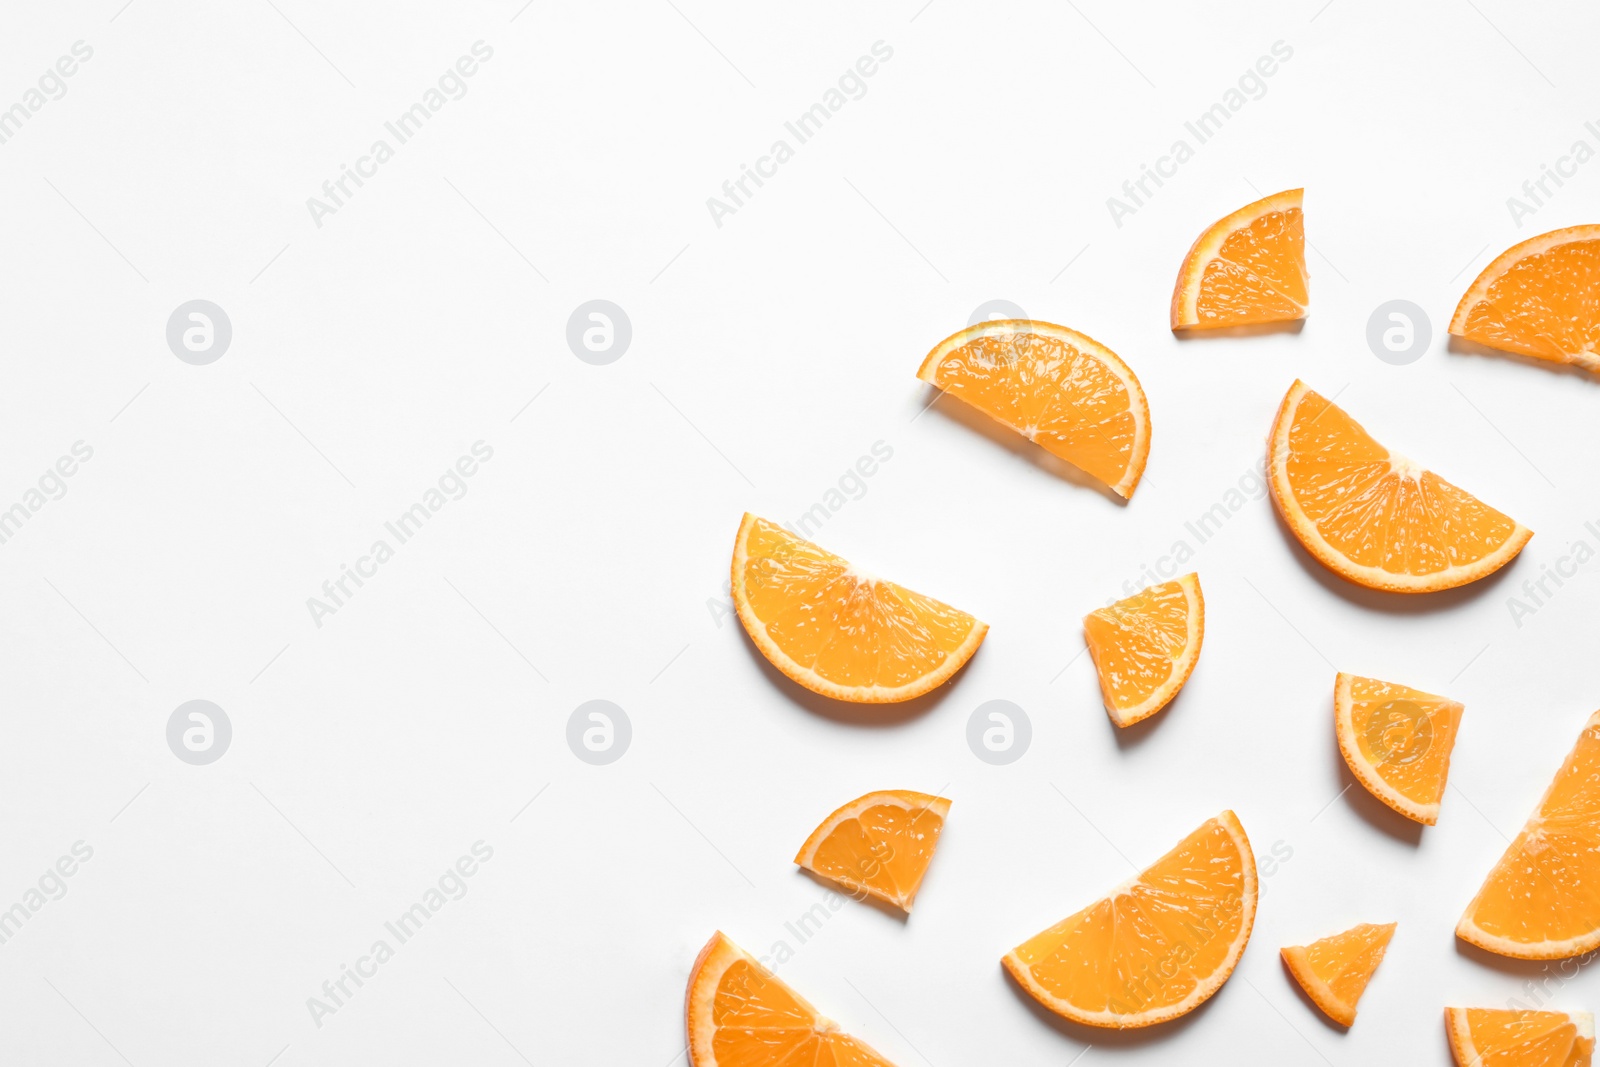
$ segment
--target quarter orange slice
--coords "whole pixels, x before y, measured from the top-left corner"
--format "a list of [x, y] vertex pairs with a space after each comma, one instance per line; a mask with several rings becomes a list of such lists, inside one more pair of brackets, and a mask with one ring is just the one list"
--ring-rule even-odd
[[719, 931], [715, 934], [701, 952], [690, 975], [686, 1007], [690, 1067], [792, 1067], [830, 1064], [839, 1067], [894, 1067], [866, 1044], [840, 1031], [836, 1023], [820, 1015], [812, 1005]]
[[1593, 1016], [1586, 1012], [1521, 1011], [1475, 1008], [1447, 1008], [1445, 1013], [1451, 1051], [1458, 1067], [1589, 1067], [1594, 1044]]
[[1457, 936], [1488, 951], [1520, 959], [1554, 959], [1578, 955], [1600, 946], [1600, 782], [1600, 715], [1598, 711], [1589, 721], [1534, 812], [1493, 869], [1457, 925]]
[[1491, 262], [1465, 292], [1450, 322], [1449, 333], [1494, 348], [1557, 363], [1573, 364], [1591, 371], [1600, 371], [1600, 225], [1582, 225], [1553, 231], [1516, 244]]
[[1338, 745], [1352, 773], [1372, 795], [1403, 816], [1426, 825], [1436, 824], [1463, 705], [1448, 699], [1379, 680], [1338, 673], [1335, 690], [1335, 722]]
[[1042, 1005], [1067, 1019], [1093, 1026], [1118, 1029], [1153, 1025], [1185, 1015], [1214, 994], [1230, 976], [1248, 942], [1257, 905], [1257, 874], [1251, 845], [1233, 812], [1225, 811], [1198, 828], [1158, 861], [1105, 897], [1028, 940], [1002, 958], [1007, 971]]
[[1204, 602], [1197, 575], [1192, 573], [1156, 586], [1091, 613], [1084, 620], [1086, 642], [1097, 670], [1106, 709], [1117, 726], [1129, 726], [1155, 714], [1174, 698], [1190, 676], [1199, 657], [1204, 633]]
[[890, 790], [869, 793], [836, 810], [815, 829], [794, 858], [797, 865], [838, 883], [855, 892], [864, 893], [908, 912], [930, 863], [950, 807], [949, 799], [911, 791]]
[[737, 614], [755, 644], [778, 669], [805, 688], [836, 699], [868, 703], [902, 702], [926, 693], [950, 678], [976, 652], [988, 627], [966, 613], [855, 568], [851, 564], [765, 520], [746, 514], [738, 531], [731, 567], [732, 595]]
[[1272, 496], [1284, 520], [1308, 552], [1337, 574], [1369, 588], [1412, 593], [1450, 589], [1486, 576], [1517, 556], [1533, 532], [1442, 478], [1378, 443], [1348, 414], [1297, 380], [1284, 398], [1271, 433], [1268, 458]]
[[1309, 300], [1304, 248], [1302, 189], [1291, 189], [1256, 201], [1223, 218], [1202, 233], [1190, 249], [1180, 269], [1171, 304], [1171, 326], [1173, 330], [1251, 325], [1305, 318]]
[[943, 340], [927, 355], [917, 377], [964, 401], [1110, 487], [1119, 496], [1129, 499], [1141, 478], [1150, 447], [1151, 425], [1146, 396], [1131, 369], [1111, 350], [1075, 330], [1043, 322], [1024, 320], [993, 320], [970, 327]]
[[1357, 1012], [1357, 1005], [1370, 979], [1382, 960], [1397, 924], [1363, 924], [1304, 946], [1287, 946], [1279, 951], [1290, 973], [1310, 998], [1329, 1018], [1345, 1027], [1353, 1025]]

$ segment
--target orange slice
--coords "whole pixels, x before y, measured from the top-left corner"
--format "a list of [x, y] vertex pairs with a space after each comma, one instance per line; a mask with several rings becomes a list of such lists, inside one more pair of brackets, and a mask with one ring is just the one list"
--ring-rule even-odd
[[1600, 946], [1600, 843], [1600, 715], [1598, 711], [1590, 719], [1535, 811], [1492, 870], [1458, 924], [1457, 936], [1488, 951], [1520, 959], [1555, 959], [1578, 955]]
[[1582, 225], [1553, 231], [1516, 244], [1491, 262], [1464, 293], [1449, 326], [1449, 333], [1493, 348], [1558, 363], [1574, 364], [1591, 371], [1600, 371], [1600, 225]]
[[911, 912], [913, 900], [930, 863], [950, 807], [949, 799], [911, 791], [892, 790], [869, 793], [832, 812], [813, 832], [796, 855], [795, 864], [849, 888]]
[[1463, 705], [1445, 698], [1379, 680], [1338, 673], [1335, 690], [1335, 725], [1339, 747], [1352, 773], [1372, 795], [1403, 816], [1426, 825], [1436, 824]]
[[1353, 1025], [1357, 1011], [1357, 1004], [1374, 972], [1382, 960], [1397, 924], [1360, 924], [1348, 930], [1303, 946], [1288, 946], [1280, 950], [1281, 956], [1293, 977], [1311, 999], [1329, 1018], [1345, 1027]]
[[796, 1067], [825, 1064], [840, 1067], [894, 1067], [864, 1043], [840, 1031], [836, 1023], [820, 1015], [812, 1005], [719, 931], [714, 935], [701, 952], [690, 975], [686, 1006], [690, 1067]]
[[1223, 218], [1202, 233], [1190, 249], [1180, 269], [1171, 304], [1172, 330], [1250, 325], [1305, 318], [1309, 300], [1304, 248], [1302, 189], [1291, 189], [1256, 201]]
[[1594, 1044], [1593, 1016], [1586, 1012], [1519, 1011], [1475, 1008], [1446, 1008], [1445, 1016], [1452, 1054], [1458, 1067], [1589, 1067]]
[[1173, 699], [1188, 679], [1199, 657], [1204, 633], [1204, 602], [1197, 575], [1191, 573], [1100, 609], [1084, 617], [1085, 639], [1097, 670], [1106, 709], [1117, 726], [1125, 727], [1154, 715]]
[[1198, 828], [1158, 861], [1105, 897], [1023, 943], [1003, 958], [1004, 967], [1041, 1004], [1067, 1019], [1093, 1026], [1118, 1029], [1153, 1025], [1185, 1015], [1214, 994], [1230, 976], [1249, 939], [1257, 904], [1257, 874], [1251, 845], [1233, 812], [1225, 811]]
[[964, 329], [936, 345], [918, 370], [918, 378], [968, 403], [1110, 487], [1119, 497], [1130, 498], [1144, 470], [1150, 445], [1151, 425], [1146, 397], [1135, 374], [1114, 352], [1075, 330], [1043, 322], [1024, 320], [993, 320]]
[[1370, 588], [1411, 593], [1450, 589], [1486, 576], [1517, 556], [1533, 532], [1419, 465], [1377, 443], [1350, 415], [1296, 380], [1284, 398], [1272, 430], [1268, 456], [1272, 496], [1284, 520], [1308, 552], [1340, 576]]
[[926, 693], [950, 678], [974, 653], [987, 632], [987, 625], [945, 604], [859, 570], [847, 562], [765, 520], [746, 514], [738, 531], [731, 568], [732, 594], [737, 614], [755, 644], [778, 669], [806, 688], [836, 699], [868, 703], [902, 702]]

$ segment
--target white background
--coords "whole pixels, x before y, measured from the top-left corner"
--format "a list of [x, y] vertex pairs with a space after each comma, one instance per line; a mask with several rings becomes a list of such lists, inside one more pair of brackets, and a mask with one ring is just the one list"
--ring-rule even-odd
[[[898, 1064], [1446, 1063], [1445, 1004], [1503, 1005], [1541, 970], [1463, 950], [1452, 926], [1598, 703], [1594, 563], [1518, 627], [1506, 601], [1600, 519], [1592, 379], [1445, 346], [1447, 316], [1475, 272], [1516, 239], [1597, 218], [1595, 161], [1519, 229], [1504, 202], [1597, 121], [1593, 8], [1483, 0], [1254, 4], [808, 4], [783, 12], [706, 0], [423, 4], [102, 0], [6, 6], [0, 38], [0, 106], [10, 106], [78, 39], [95, 55], [0, 151], [6, 230], [0, 246], [0, 507], [10, 507], [79, 439], [95, 455], [0, 551], [5, 742], [0, 748], [0, 909], [81, 839], [95, 854], [0, 952], [0, 1062], [88, 1065], [682, 1064], [682, 987], [696, 951], [718, 927], [755, 953], [797, 947], [782, 976]], [[1516, 564], [1466, 590], [1416, 600], [1365, 592], [1326, 573], [1287, 538], [1266, 499], [1252, 498], [1195, 557], [1209, 607], [1204, 656], [1182, 696], [1147, 726], [1118, 733], [1102, 711], [1079, 620], [1161, 556], [1258, 463], [1275, 406], [1295, 376], [1338, 400], [1380, 438], [1535, 529]], [[1212, 1002], [1180, 1023], [1124, 1037], [1051, 1023], [1008, 983], [997, 961], [1014, 944], [1095, 898], [1225, 806], [1237, 810], [1261, 857], [1282, 849], [1240, 969]], [[793, 522], [881, 439], [894, 455], [815, 539], [863, 566], [975, 613], [993, 628], [971, 665], [939, 694], [885, 718], [811, 697], [768, 670], [724, 609], [726, 565], [742, 511]], [[927, 349], [996, 297], [1099, 338], [1131, 363], [1150, 397], [1155, 435], [1146, 478], [1126, 507], [1053, 471], [1036, 453], [932, 396], [913, 376]], [[1302, 333], [1179, 342], [1166, 327], [1171, 280], [1200, 228], [1261, 193], [1305, 185], [1313, 308]], [[850, 903], [803, 946], [784, 930], [826, 892], [790, 862], [816, 820], [862, 791], [895, 787], [944, 792], [955, 807], [911, 920]], [[1419, 831], [1347, 784], [1330, 719], [1336, 668], [1452, 695], [1467, 706], [1439, 826]], [[1285, 979], [1277, 947], [1392, 918], [1400, 929], [1348, 1035], [1325, 1025]], [[319, 229], [305, 204], [480, 38], [495, 54], [427, 127]], [[479, 439], [495, 456], [347, 605], [316, 627], [305, 604]], [[479, 839], [494, 858], [336, 1014], [315, 1025], [306, 1004]], [[720, 229], [704, 204], [881, 39], [894, 57]], [[1294, 57], [1120, 229], [1104, 204], [1281, 39]], [[1394, 297], [1426, 307], [1435, 339], [1414, 365], [1380, 363], [1364, 341], [1368, 314]], [[564, 342], [568, 314], [597, 296], [628, 310], [633, 345], [611, 366], [580, 363]], [[166, 317], [194, 297], [226, 308], [235, 339], [214, 365], [187, 366], [166, 348]], [[1017, 764], [983, 765], [964, 741], [972, 709], [1000, 697], [1026, 708], [1035, 738]], [[235, 737], [220, 762], [189, 767], [166, 747], [168, 715], [194, 697], [226, 708]], [[634, 741], [612, 766], [582, 764], [564, 742], [568, 714], [595, 697], [627, 709]], [[1586, 971], [1553, 994], [1560, 1007], [1595, 1009], [1599, 979]]]

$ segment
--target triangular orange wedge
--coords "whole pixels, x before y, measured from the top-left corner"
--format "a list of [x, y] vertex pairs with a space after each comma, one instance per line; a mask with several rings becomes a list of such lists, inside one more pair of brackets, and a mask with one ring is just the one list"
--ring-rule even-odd
[[1372, 795], [1403, 816], [1426, 825], [1436, 824], [1463, 707], [1460, 703], [1403, 686], [1339, 672], [1335, 689], [1335, 722], [1338, 745], [1351, 772]]
[[1360, 924], [1348, 930], [1303, 946], [1286, 946], [1279, 951], [1291, 974], [1310, 998], [1329, 1018], [1345, 1027], [1351, 1026], [1356, 1018], [1358, 1003], [1370, 979], [1382, 960], [1397, 924]]
[[701, 952], [690, 975], [686, 1007], [690, 1067], [796, 1067], [827, 1064], [839, 1067], [894, 1067], [863, 1042], [840, 1031], [836, 1023], [820, 1015], [812, 1005], [719, 931], [715, 934]]
[[1151, 422], [1145, 394], [1131, 369], [1114, 352], [1077, 331], [1044, 322], [1025, 320], [993, 320], [964, 329], [936, 345], [918, 370], [918, 378], [966, 402], [1110, 487], [1120, 497], [1130, 498], [1145, 468], [1151, 440]]
[[1486, 576], [1516, 557], [1533, 532], [1442, 478], [1378, 443], [1348, 414], [1297, 380], [1286, 394], [1273, 427], [1269, 445], [1269, 483], [1280, 514], [1307, 551], [1334, 572], [1360, 585], [1387, 591], [1414, 593], [1450, 589]]
[[1445, 1016], [1452, 1054], [1458, 1067], [1590, 1067], [1594, 1041], [1593, 1016], [1587, 1012], [1522, 1011], [1475, 1008], [1446, 1008]]
[[859, 570], [846, 561], [768, 521], [746, 514], [738, 531], [731, 568], [732, 597], [739, 618], [755, 644], [778, 669], [802, 686], [835, 699], [868, 703], [902, 702], [926, 693], [950, 678], [975, 653], [988, 628], [967, 613]]
[[795, 864], [857, 892], [864, 893], [909, 912], [932, 857], [950, 807], [949, 799], [911, 791], [887, 790], [866, 794], [835, 811], [816, 828], [795, 856]]
[[1204, 602], [1197, 575], [1192, 573], [1156, 586], [1088, 614], [1084, 621], [1086, 642], [1097, 670], [1106, 709], [1117, 726], [1129, 726], [1155, 714], [1174, 698], [1187, 680], [1199, 658], [1204, 632]]
[[1194, 242], [1180, 269], [1171, 304], [1171, 326], [1173, 330], [1251, 325], [1305, 318], [1309, 299], [1304, 247], [1302, 189], [1291, 189], [1256, 201], [1214, 223]]
[[1497, 863], [1457, 925], [1457, 936], [1488, 951], [1520, 959], [1550, 959], [1572, 957], [1600, 946], [1600, 792], [1600, 714], [1592, 716], [1531, 817]]
[[1185, 1015], [1214, 994], [1230, 976], [1248, 942], [1257, 905], [1257, 874], [1251, 845], [1233, 812], [1225, 811], [1198, 828], [1158, 861], [1105, 897], [1028, 940], [1002, 958], [1006, 970], [1042, 1005], [1067, 1019], [1093, 1026], [1118, 1029], [1153, 1025]]
[[1573, 364], [1591, 371], [1600, 371], [1600, 251], [1600, 225], [1584, 225], [1555, 230], [1521, 242], [1500, 255], [1483, 270], [1463, 296], [1448, 327], [1451, 334], [1494, 348], [1557, 363]]

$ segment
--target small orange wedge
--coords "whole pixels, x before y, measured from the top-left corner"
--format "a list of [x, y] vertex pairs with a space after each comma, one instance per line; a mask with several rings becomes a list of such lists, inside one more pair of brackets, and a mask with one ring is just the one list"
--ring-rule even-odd
[[1176, 330], [1252, 325], [1305, 318], [1309, 299], [1304, 247], [1302, 189], [1292, 189], [1263, 198], [1223, 218], [1202, 233], [1190, 249], [1180, 269], [1171, 304], [1171, 329]]
[[793, 1067], [829, 1064], [838, 1067], [894, 1067], [863, 1042], [840, 1031], [836, 1023], [820, 1015], [812, 1005], [719, 931], [715, 934], [701, 952], [690, 975], [686, 1003], [690, 1067]]
[[1280, 950], [1281, 957], [1293, 977], [1315, 1004], [1333, 1021], [1345, 1027], [1351, 1026], [1356, 1018], [1358, 1002], [1382, 959], [1396, 926], [1395, 922], [1379, 925], [1363, 923], [1345, 931], [1303, 946], [1287, 946]]
[[1192, 573], [1156, 586], [1088, 614], [1084, 621], [1086, 642], [1097, 670], [1106, 709], [1116, 726], [1126, 727], [1154, 715], [1175, 697], [1191, 674], [1198, 659], [1204, 635], [1204, 601], [1197, 575]]
[[1500, 255], [1483, 270], [1462, 297], [1449, 326], [1449, 333], [1493, 348], [1557, 363], [1573, 364], [1590, 371], [1600, 371], [1600, 225], [1583, 225], [1556, 230], [1521, 242]]
[[1594, 1041], [1593, 1016], [1587, 1012], [1522, 1011], [1475, 1008], [1446, 1008], [1445, 1016], [1452, 1054], [1458, 1067], [1590, 1067]]
[[995, 320], [974, 325], [943, 340], [927, 355], [917, 377], [964, 401], [1110, 487], [1119, 497], [1130, 498], [1144, 470], [1150, 446], [1151, 424], [1146, 396], [1131, 369], [1111, 350], [1075, 330], [1043, 322], [1024, 320]]
[[1535, 811], [1492, 870], [1457, 925], [1457, 936], [1488, 951], [1520, 959], [1555, 959], [1578, 955], [1600, 946], [1600, 806], [1600, 715], [1598, 711], [1590, 719]]
[[1024, 942], [1003, 958], [1003, 965], [1023, 988], [1046, 1008], [1072, 1021], [1104, 1028], [1142, 1027], [1168, 1021], [1188, 1013], [1215, 993], [1230, 976], [1248, 942], [1257, 905], [1257, 876], [1253, 853], [1242, 826], [1229, 810], [1199, 827], [1157, 862], [1107, 896]]
[[1308, 552], [1333, 571], [1358, 584], [1380, 590], [1413, 593], [1450, 589], [1486, 576], [1516, 557], [1533, 532], [1428, 470], [1379, 444], [1348, 414], [1297, 380], [1284, 397], [1270, 436], [1268, 466], [1272, 496], [1283, 519]]
[[930, 863], [950, 807], [949, 799], [911, 791], [887, 790], [867, 794], [834, 811], [811, 834], [793, 860], [799, 866], [857, 892], [864, 893], [910, 913], [915, 896]]
[[1436, 824], [1463, 707], [1460, 703], [1392, 683], [1341, 673], [1337, 674], [1335, 690], [1335, 726], [1340, 751], [1353, 774], [1372, 795], [1403, 816], [1426, 825]]
[[781, 672], [812, 691], [841, 700], [868, 703], [899, 702], [923, 695], [949, 679], [976, 652], [988, 627], [964, 612], [854, 568], [851, 564], [765, 520], [746, 514], [738, 531], [731, 568], [732, 595], [737, 614], [754, 643]]

